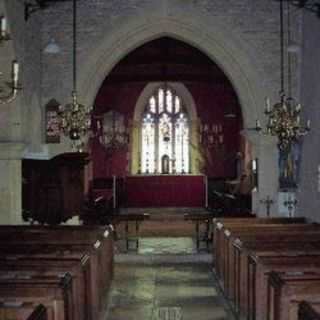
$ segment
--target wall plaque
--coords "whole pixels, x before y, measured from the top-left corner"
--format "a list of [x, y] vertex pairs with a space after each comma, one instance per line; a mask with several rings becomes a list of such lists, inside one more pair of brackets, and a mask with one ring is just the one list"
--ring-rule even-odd
[[45, 138], [45, 142], [48, 143], [60, 143], [60, 118], [58, 114], [59, 109], [59, 105], [61, 105], [55, 100], [53, 99], [49, 101], [49, 102], [46, 106], [45, 117], [46, 125]]

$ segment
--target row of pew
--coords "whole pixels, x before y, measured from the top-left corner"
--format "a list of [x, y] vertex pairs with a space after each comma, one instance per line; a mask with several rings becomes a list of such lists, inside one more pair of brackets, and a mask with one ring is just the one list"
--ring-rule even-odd
[[40, 226], [32, 225], [28, 226], [0, 225], [0, 319], [12, 320], [97, 320], [102, 319], [106, 306], [106, 302], [113, 274], [113, 241], [114, 236], [112, 226], [105, 227], [95, 226]]
[[259, 320], [311, 320], [320, 319], [318, 312], [320, 312], [320, 224], [307, 222], [304, 218], [262, 218], [248, 217], [246, 218], [214, 218], [213, 223], [213, 255], [214, 267], [220, 286], [231, 305], [238, 319]]

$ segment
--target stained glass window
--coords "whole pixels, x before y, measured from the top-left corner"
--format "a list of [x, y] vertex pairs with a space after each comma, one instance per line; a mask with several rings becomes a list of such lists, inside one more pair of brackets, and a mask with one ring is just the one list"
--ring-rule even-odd
[[183, 106], [183, 103], [180, 97], [176, 95], [173, 89], [160, 87], [150, 98], [143, 114], [141, 130], [142, 135], [141, 140], [142, 144], [141, 151], [141, 169], [142, 173], [167, 173], [174, 174], [189, 173], [190, 169], [189, 150], [189, 142], [190, 128], [188, 115]]

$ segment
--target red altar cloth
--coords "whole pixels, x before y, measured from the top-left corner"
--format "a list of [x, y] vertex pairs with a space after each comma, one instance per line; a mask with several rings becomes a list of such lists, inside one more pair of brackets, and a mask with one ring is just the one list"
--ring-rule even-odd
[[130, 207], [205, 207], [205, 177], [201, 175], [164, 175], [152, 176], [138, 175], [136, 176], [130, 176], [126, 178], [126, 186], [127, 206]]

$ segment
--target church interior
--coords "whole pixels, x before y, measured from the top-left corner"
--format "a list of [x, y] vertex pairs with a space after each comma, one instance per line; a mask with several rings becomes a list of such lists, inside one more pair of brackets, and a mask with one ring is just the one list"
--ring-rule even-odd
[[320, 153], [315, 152], [319, 146], [320, 48], [317, 31], [320, 25], [320, 0], [0, 0], [0, 239], [0, 320], [311, 320], [320, 319], [320, 231], [318, 211], [320, 203]]

